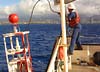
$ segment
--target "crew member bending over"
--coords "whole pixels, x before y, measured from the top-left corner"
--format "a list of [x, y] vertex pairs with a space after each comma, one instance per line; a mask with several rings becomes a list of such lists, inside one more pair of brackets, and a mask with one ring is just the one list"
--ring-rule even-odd
[[70, 45], [68, 50], [68, 54], [71, 55], [72, 55], [74, 50], [75, 44], [77, 45], [77, 49], [80, 50], [82, 50], [82, 46], [81, 45], [79, 35], [80, 37], [81, 28], [81, 24], [78, 22], [80, 22], [80, 18], [78, 12], [74, 10], [76, 9], [74, 5], [71, 3], [69, 4], [68, 5], [68, 11], [69, 13], [67, 18], [66, 18], [69, 24], [68, 23], [68, 27], [72, 28], [74, 30], [72, 32]]

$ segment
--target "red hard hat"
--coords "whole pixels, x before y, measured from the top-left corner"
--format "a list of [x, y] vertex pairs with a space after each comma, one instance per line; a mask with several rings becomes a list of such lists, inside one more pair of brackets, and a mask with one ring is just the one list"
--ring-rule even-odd
[[14, 13], [9, 15], [9, 20], [13, 25], [17, 25], [17, 23], [19, 20], [18, 16], [16, 16], [18, 15]]

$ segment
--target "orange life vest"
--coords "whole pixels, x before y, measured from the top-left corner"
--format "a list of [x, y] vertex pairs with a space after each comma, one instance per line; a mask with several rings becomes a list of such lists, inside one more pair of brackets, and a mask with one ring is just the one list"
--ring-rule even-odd
[[69, 22], [69, 26], [73, 28], [74, 27], [78, 24], [79, 24], [80, 20], [80, 17], [78, 13], [76, 11], [75, 14], [76, 12], [76, 17], [70, 20], [68, 20]]

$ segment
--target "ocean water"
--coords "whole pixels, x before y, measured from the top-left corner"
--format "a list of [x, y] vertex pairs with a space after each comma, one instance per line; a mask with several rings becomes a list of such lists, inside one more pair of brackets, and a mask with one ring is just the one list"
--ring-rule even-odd
[[[28, 31], [26, 30], [30, 31], [29, 38], [31, 48], [32, 64], [34, 72], [45, 72], [45, 70], [47, 66], [50, 56], [52, 50], [56, 37], [60, 35], [61, 29], [61, 28], [60, 24], [26, 24], [24, 25], [22, 24], [18, 26], [20, 31]], [[84, 45], [85, 42], [85, 44], [89, 43], [96, 44], [100, 44], [100, 24], [82, 24], [81, 38], [80, 36], [81, 41]], [[7, 25], [0, 25], [0, 72], [8, 72], [7, 67], [5, 56], [4, 44], [3, 43], [3, 38], [2, 34], [9, 33], [9, 32], [13, 32], [13, 26], [9, 24]]]

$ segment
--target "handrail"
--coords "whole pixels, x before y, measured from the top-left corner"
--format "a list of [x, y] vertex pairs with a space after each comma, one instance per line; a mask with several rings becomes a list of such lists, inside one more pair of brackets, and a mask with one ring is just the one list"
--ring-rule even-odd
[[61, 37], [57, 37], [56, 41], [55, 41], [53, 49], [51, 55], [50, 60], [47, 67], [46, 72], [53, 72], [54, 68], [55, 64], [54, 66], [56, 59], [57, 55], [60, 43], [61, 43]]

